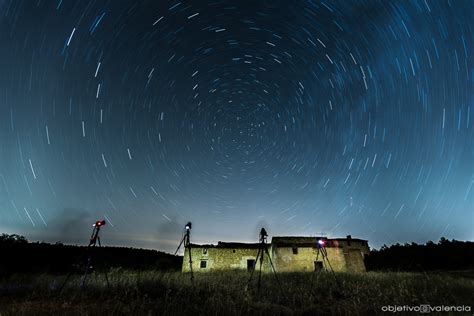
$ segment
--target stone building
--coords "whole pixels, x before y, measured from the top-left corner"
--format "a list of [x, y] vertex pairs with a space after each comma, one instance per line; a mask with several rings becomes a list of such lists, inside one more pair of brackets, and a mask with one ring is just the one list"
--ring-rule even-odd
[[[345, 238], [299, 237], [273, 237], [271, 243], [265, 244], [276, 271], [281, 272], [311, 272], [317, 270], [329, 270], [328, 260], [334, 271], [349, 272], [365, 272], [364, 257], [370, 253], [367, 240], [351, 238], [350, 235]], [[260, 243], [248, 243], [218, 242], [218, 245], [203, 245], [191, 244], [191, 253], [193, 272], [201, 272], [221, 270], [251, 270], [256, 263], [259, 269], [259, 264], [256, 259]], [[190, 269], [188, 249], [185, 249], [182, 271], [187, 273]], [[328, 261], [324, 260], [321, 251], [318, 252], [318, 240], [324, 240]], [[271, 266], [266, 253], [265, 253], [261, 271], [270, 272]]]

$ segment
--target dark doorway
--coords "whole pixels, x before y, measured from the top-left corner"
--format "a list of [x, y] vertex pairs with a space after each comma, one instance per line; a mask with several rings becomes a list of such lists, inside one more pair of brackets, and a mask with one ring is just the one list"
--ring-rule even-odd
[[322, 271], [323, 269], [323, 262], [321, 261], [315, 261], [314, 263], [314, 267], [315, 271]]
[[255, 265], [255, 260], [251, 259], [248, 259], [247, 262], [247, 271], [252, 271], [254, 269]]

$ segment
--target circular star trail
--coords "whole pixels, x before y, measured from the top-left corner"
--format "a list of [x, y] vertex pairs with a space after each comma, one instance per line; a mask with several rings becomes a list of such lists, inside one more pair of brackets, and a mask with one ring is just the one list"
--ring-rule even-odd
[[358, 1], [181, 1], [0, 1], [0, 135], [1, 139], [0, 192], [0, 229], [47, 241], [84, 242], [95, 219], [106, 219], [108, 243], [170, 250], [175, 246], [183, 224], [192, 220], [194, 241], [254, 240], [260, 225], [265, 225], [271, 235], [306, 235], [353, 236], [366, 239], [374, 246], [398, 242], [436, 240], [442, 237], [472, 240], [474, 204], [474, 30], [472, 1], [437, 1], [429, 0], [398, 2]]

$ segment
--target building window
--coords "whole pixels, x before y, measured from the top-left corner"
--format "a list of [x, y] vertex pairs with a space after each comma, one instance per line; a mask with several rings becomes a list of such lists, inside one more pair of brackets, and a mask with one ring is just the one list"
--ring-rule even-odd
[[208, 253], [208, 249], [207, 248], [203, 248], [202, 250], [202, 254], [205, 255], [209, 254]]
[[207, 268], [207, 261], [205, 260], [201, 260], [200, 263], [200, 268], [203, 269]]
[[292, 251], [294, 255], [298, 254], [298, 248], [297, 247], [293, 247], [292, 250]]

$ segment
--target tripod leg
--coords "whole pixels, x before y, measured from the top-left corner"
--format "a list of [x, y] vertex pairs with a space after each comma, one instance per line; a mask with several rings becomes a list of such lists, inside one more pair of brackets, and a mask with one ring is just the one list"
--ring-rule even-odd
[[174, 255], [176, 255], [178, 252], [185, 239], [185, 237], [183, 237], [178, 246], [176, 250]]
[[188, 247], [189, 261], [191, 277], [190, 278], [192, 283], [194, 284], [194, 277], [193, 273], [192, 262], [191, 247], [189, 245]]
[[276, 280], [279, 286], [281, 292], [284, 297], [285, 297], [282, 286], [278, 278], [275, 267], [274, 266], [271, 258], [267, 248], [265, 247], [264, 249], [267, 254], [272, 270]]
[[65, 280], [62, 284], [60, 288], [59, 289], [59, 294], [60, 294], [65, 286], [69, 280], [72, 274], [72, 272], [69, 272]]
[[[320, 277], [323, 272], [323, 269], [325, 269], [324, 254], [323, 249], [322, 251], [319, 247], [318, 249], [317, 256], [318, 259], [320, 252], [321, 254], [322, 262], [322, 266], [320, 270], [319, 271], [315, 271], [316, 275], [315, 283], [318, 283]], [[311, 286], [311, 296], [313, 293], [313, 283]]]
[[316, 266], [318, 261], [320, 250], [319, 252], [319, 248], [318, 248], [316, 256], [315, 265], [315, 269], [312, 276], [311, 280], [310, 293], [312, 293], [314, 281], [314, 276], [316, 273], [320, 273], [321, 272], [316, 270]]
[[109, 287], [110, 289], [110, 285], [107, 272], [108, 271], [104, 270], [103, 271], [106, 281], [108, 289]]
[[262, 255], [260, 257], [259, 273], [258, 278], [258, 284], [257, 288], [258, 292], [260, 291], [261, 281], [262, 266], [263, 262], [263, 251], [261, 251]]
[[342, 292], [342, 288], [332, 267], [328, 258], [326, 249], [324, 249], [322, 253], [323, 253], [323, 261], [325, 257], [325, 261], [326, 260], [331, 272], [340, 291]]
[[83, 276], [82, 282], [81, 284], [81, 288], [83, 288], [85, 284], [87, 275], [89, 271], [91, 262], [91, 256], [88, 257], [90, 258], [88, 258], [86, 267], [85, 272]]
[[[106, 281], [108, 289], [109, 287], [110, 289], [110, 284], [108, 278], [107, 272], [104, 267], [102, 267], [104, 276], [105, 276]], [[101, 246], [101, 241], [99, 236], [97, 236], [97, 240], [99, 245], [100, 248]], [[101, 260], [102, 265], [104, 264], [104, 260]]]
[[247, 289], [250, 284], [254, 273], [254, 272], [256, 268], [256, 263], [260, 256], [261, 249], [259, 247], [258, 253], [257, 251], [257, 256], [256, 256], [254, 265], [253, 265], [251, 273], [249, 279], [247, 283]]

